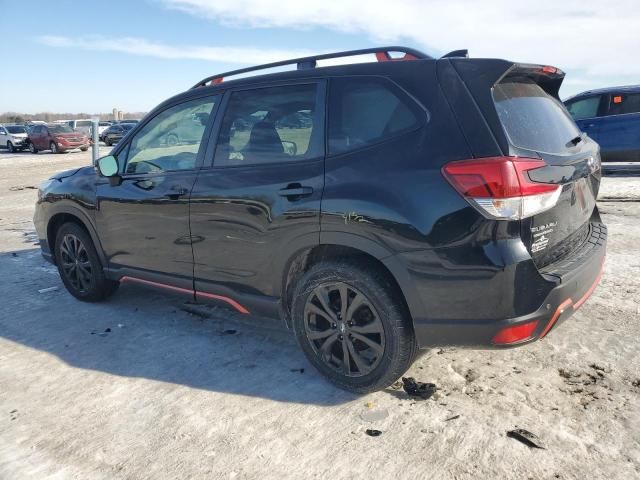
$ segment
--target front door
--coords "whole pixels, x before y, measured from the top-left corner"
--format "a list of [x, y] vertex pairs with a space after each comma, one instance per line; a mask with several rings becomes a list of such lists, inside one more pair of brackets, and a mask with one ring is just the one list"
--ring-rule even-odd
[[[115, 153], [122, 176], [121, 185], [113, 186], [104, 179], [100, 179], [97, 189], [97, 202], [96, 222], [100, 239], [109, 263], [109, 269], [123, 275], [151, 279], [166, 277], [166, 281], [192, 290], [193, 261], [189, 223], [189, 196], [202, 161], [205, 146], [202, 142], [219, 97], [215, 96], [199, 96], [173, 105], [159, 112], [144, 124], [127, 142], [116, 149]], [[176, 125], [187, 122], [190, 126], [191, 138], [173, 141]]]
[[319, 244], [320, 206], [324, 184], [324, 81], [308, 81], [304, 83], [240, 90], [227, 93], [225, 113], [220, 122], [218, 140], [212, 165], [202, 170], [193, 189], [191, 205], [191, 226], [193, 239], [195, 290], [207, 297], [206, 293], [232, 296], [236, 294], [277, 299], [280, 294], [282, 269], [294, 251]]

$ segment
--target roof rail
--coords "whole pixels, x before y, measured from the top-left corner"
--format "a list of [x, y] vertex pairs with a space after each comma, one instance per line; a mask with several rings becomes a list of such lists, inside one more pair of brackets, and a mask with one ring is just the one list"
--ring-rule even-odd
[[[297, 69], [300, 70], [316, 68], [318, 60], [347, 57], [368, 54], [374, 54], [379, 62], [388, 61], [427, 59], [433, 59], [430, 56], [417, 50], [401, 46], [389, 46], [385, 47], [380, 47], [339, 52], [306, 57], [270, 63], [231, 71], [207, 77], [191, 87], [192, 89], [209, 85], [216, 85], [223, 82], [224, 78], [250, 72], [283, 66], [297, 64]], [[403, 57], [395, 58], [391, 57], [390, 52], [404, 53]]]
[[463, 58], [467, 58], [469, 57], [467, 49], [461, 49], [459, 50], [455, 50], [448, 53], [442, 56], [441, 58], [458, 58], [462, 57]]

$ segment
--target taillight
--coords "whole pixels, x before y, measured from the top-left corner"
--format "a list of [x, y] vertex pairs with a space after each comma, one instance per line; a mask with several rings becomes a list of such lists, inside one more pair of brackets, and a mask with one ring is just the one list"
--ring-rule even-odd
[[562, 189], [562, 185], [533, 182], [529, 177], [528, 171], [546, 166], [544, 160], [515, 157], [492, 157], [469, 160], [457, 161], [446, 164], [442, 170], [444, 176], [460, 194], [488, 218], [508, 220], [517, 220], [532, 216], [549, 209], [556, 205]]

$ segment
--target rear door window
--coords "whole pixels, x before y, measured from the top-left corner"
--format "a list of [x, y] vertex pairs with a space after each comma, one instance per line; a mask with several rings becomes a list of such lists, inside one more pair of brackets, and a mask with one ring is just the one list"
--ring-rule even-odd
[[377, 143], [394, 136], [414, 129], [422, 125], [426, 117], [419, 107], [397, 87], [386, 79], [378, 78], [333, 78], [331, 82], [329, 101], [329, 154], [338, 154]]
[[598, 112], [598, 108], [601, 100], [601, 96], [594, 96], [567, 103], [567, 108], [572, 117], [577, 120], [596, 117]]
[[610, 96], [608, 112], [607, 115], [618, 115], [636, 113], [640, 112], [640, 93], [628, 94], [624, 94], [620, 93], [616, 94], [615, 93]]
[[523, 149], [552, 154], [563, 153], [571, 146], [570, 141], [580, 135], [580, 131], [562, 103], [557, 99], [548, 94], [532, 80], [525, 78], [520, 79], [509, 79], [496, 85], [493, 90], [493, 97], [497, 112], [504, 130], [512, 145]]
[[220, 131], [213, 166], [242, 166], [316, 159], [323, 156], [323, 121], [318, 96], [318, 83], [271, 87], [232, 92]]

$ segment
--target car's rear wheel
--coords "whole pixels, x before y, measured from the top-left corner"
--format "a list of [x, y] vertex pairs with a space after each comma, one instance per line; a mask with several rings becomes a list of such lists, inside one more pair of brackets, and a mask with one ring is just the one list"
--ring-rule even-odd
[[50, 142], [49, 148], [51, 152], [52, 153], [54, 154], [59, 153], [58, 150], [57, 146], [54, 141]]
[[292, 309], [292, 322], [298, 342], [311, 363], [325, 376], [340, 388], [359, 393], [365, 393], [381, 389], [391, 384], [409, 368], [415, 356], [416, 344], [410, 317], [405, 304], [396, 288], [382, 271], [351, 261], [333, 261], [317, 264], [304, 274], [296, 288]]
[[86, 152], [88, 149], [88, 147], [81, 147], [80, 150], [84, 152]]
[[33, 143], [34, 142], [29, 142], [28, 148], [30, 152], [31, 153], [35, 154], [38, 153], [38, 150]]
[[119, 284], [106, 278], [99, 258], [90, 236], [82, 227], [75, 223], [65, 223], [57, 230], [55, 245], [55, 258], [62, 281], [69, 292], [75, 297], [81, 300], [91, 302], [100, 301], [110, 296], [117, 288]]
[[10, 141], [8, 141], [7, 144], [7, 148], [10, 153], [14, 153], [16, 151], [14, 146], [12, 142]]

